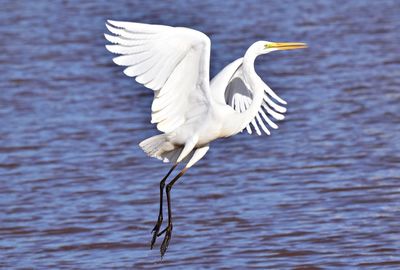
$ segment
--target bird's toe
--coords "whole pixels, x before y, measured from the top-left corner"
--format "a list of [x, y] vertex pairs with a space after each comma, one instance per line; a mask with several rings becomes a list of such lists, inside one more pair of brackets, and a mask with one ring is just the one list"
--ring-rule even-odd
[[160, 247], [161, 259], [164, 256], [168, 248], [172, 233], [172, 226], [168, 226], [165, 231], [165, 236], [163, 241]]

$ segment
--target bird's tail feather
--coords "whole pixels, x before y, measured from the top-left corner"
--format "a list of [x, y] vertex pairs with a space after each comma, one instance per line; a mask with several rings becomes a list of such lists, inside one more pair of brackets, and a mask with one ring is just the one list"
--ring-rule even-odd
[[165, 134], [161, 134], [146, 139], [142, 141], [139, 145], [146, 154], [151, 157], [154, 157], [157, 152], [162, 146], [166, 141], [166, 136]]
[[146, 139], [139, 144], [142, 149], [148, 156], [156, 158], [164, 161], [165, 162], [169, 162], [176, 163], [180, 153], [182, 151], [182, 147], [178, 146], [175, 146], [168, 141], [166, 134], [161, 134]]

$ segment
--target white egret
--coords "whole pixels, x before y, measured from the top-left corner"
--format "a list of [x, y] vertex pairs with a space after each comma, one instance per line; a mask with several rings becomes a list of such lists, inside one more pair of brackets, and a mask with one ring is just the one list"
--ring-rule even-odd
[[[170, 192], [173, 185], [185, 172], [205, 155], [209, 149], [209, 143], [219, 138], [232, 136], [246, 129], [250, 134], [254, 131], [259, 135], [263, 132], [270, 135], [270, 128], [276, 129], [277, 125], [270, 119], [283, 120], [286, 102], [275, 94], [262, 80], [255, 71], [254, 62], [257, 56], [278, 50], [306, 48], [306, 43], [278, 43], [266, 41], [258, 41], [250, 46], [243, 57], [236, 60], [228, 65], [209, 82], [210, 48], [210, 40], [204, 33], [188, 28], [108, 20], [106, 26], [113, 35], [105, 34], [105, 38], [113, 44], [105, 46], [109, 51], [120, 55], [112, 60], [118, 65], [127, 66], [123, 73], [130, 77], [136, 77], [137, 82], [154, 91], [154, 97], [151, 108], [151, 123], [155, 123], [161, 134], [148, 138], [139, 144], [143, 151], [150, 156], [172, 163], [172, 167], [160, 183], [160, 205], [158, 219], [154, 228], [151, 243], [152, 249], [157, 237], [165, 233], [165, 237], [160, 247], [161, 257], [166, 253], [173, 229]], [[160, 232], [163, 216], [162, 204], [165, 181], [180, 162], [187, 163], [179, 174], [165, 186], [168, 206], [168, 223], [165, 229]]]

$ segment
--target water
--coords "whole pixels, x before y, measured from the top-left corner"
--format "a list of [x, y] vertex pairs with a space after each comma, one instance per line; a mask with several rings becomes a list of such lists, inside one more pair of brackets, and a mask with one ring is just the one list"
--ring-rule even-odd
[[[400, 269], [400, 263], [400, 64], [400, 1], [241, 1], [224, 3], [216, 1], [139, 2], [125, 1], [2, 1], [0, 13], [0, 87], [0, 208], [0, 269], [322, 269]], [[287, 118], [271, 137], [242, 134], [235, 137], [214, 142], [208, 154], [174, 188], [172, 197], [175, 219], [173, 237], [166, 257], [160, 262], [158, 247], [150, 252], [149, 245], [158, 207], [158, 182], [170, 167], [146, 157], [137, 146], [140, 141], [157, 133], [149, 123], [152, 93], [122, 74], [122, 69], [111, 62], [112, 55], [104, 49], [105, 19], [111, 19], [193, 27], [206, 33], [212, 38], [212, 76], [228, 63], [241, 56], [250, 44], [259, 39], [308, 42], [309, 50], [273, 53], [257, 60], [257, 72], [289, 104]]]

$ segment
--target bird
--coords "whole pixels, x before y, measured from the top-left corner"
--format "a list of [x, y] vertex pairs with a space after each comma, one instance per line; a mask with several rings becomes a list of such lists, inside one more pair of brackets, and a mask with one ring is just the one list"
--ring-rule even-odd
[[[160, 247], [161, 259], [165, 255], [171, 239], [173, 227], [171, 197], [171, 190], [174, 184], [196, 163], [208, 152], [211, 142], [217, 139], [233, 136], [245, 130], [250, 134], [254, 132], [259, 135], [263, 133], [270, 135], [272, 129], [278, 129], [277, 125], [273, 120], [284, 120], [287, 102], [276, 94], [256, 73], [254, 62], [257, 57], [274, 51], [307, 48], [307, 44], [299, 42], [284, 42], [256, 41], [246, 51], [243, 57], [237, 59], [222, 69], [215, 77], [210, 80], [210, 59], [211, 41], [207, 35], [191, 28], [123, 21], [107, 20], [106, 27], [110, 33], [104, 35], [107, 41], [106, 50], [119, 55], [112, 59], [115, 64], [126, 67], [122, 72], [129, 77], [135, 78], [136, 82], [153, 91], [154, 96], [151, 106], [151, 123], [156, 125], [159, 134], [143, 140], [139, 145], [147, 155], [172, 164], [172, 166], [159, 183], [159, 208], [158, 217], [152, 232], [150, 246], [152, 250], [158, 237], [165, 235]], [[163, 199], [164, 187], [167, 201], [168, 222], [165, 228], [161, 230], [163, 219]], [[182, 170], [166, 185], [167, 180], [178, 164], [184, 164]]]

